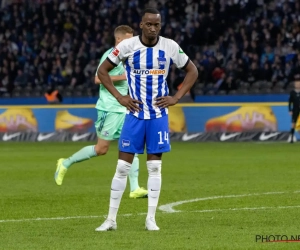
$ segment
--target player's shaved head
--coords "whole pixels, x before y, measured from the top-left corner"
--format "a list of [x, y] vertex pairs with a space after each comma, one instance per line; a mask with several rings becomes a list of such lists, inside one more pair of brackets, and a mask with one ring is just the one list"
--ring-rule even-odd
[[146, 16], [144, 15], [148, 13], [149, 14], [156, 14], [160, 15], [160, 13], [157, 9], [153, 8], [148, 8], [144, 9], [142, 13], [142, 17]]

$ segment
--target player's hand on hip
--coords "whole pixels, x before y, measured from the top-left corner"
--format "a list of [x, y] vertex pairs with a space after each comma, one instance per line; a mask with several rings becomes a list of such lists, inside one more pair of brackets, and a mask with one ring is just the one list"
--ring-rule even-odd
[[166, 107], [175, 105], [178, 101], [179, 100], [175, 97], [169, 96], [162, 96], [164, 97], [159, 97], [155, 99], [156, 101], [156, 106], [160, 107], [161, 108], [166, 108]]
[[134, 113], [134, 112], [138, 112], [142, 110], [141, 109], [138, 105], [138, 104], [142, 104], [142, 102], [138, 100], [133, 99], [128, 95], [124, 96], [122, 96], [117, 99], [120, 104], [124, 106], [130, 111]]

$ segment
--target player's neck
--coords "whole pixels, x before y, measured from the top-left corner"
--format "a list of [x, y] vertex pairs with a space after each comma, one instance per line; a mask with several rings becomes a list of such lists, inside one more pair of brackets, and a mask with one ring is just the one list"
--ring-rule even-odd
[[158, 43], [159, 39], [159, 38], [158, 36], [155, 40], [151, 40], [147, 39], [144, 35], [140, 35], [142, 36], [139, 36], [139, 38], [142, 44], [147, 47], [153, 47]]

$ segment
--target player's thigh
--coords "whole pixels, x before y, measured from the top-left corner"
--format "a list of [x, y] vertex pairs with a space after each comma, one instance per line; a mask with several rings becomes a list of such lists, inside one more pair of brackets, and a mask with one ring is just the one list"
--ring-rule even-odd
[[168, 152], [170, 151], [169, 130], [168, 121], [168, 117], [167, 115], [160, 118], [147, 120], [146, 133], [146, 142], [147, 154], [158, 154]]
[[146, 127], [145, 124], [145, 120], [143, 120], [139, 119], [132, 115], [127, 114], [125, 117], [124, 125], [123, 126], [119, 140], [119, 150], [122, 152], [132, 153], [143, 154], [144, 150], [145, 140], [145, 131]]
[[125, 114], [121, 113], [102, 111], [98, 110], [98, 118], [96, 122], [95, 121], [95, 126], [98, 138], [109, 141], [113, 140], [118, 139], [120, 135], [119, 132], [122, 127], [124, 120], [124, 115]]
[[114, 139], [118, 139], [120, 138], [124, 123], [126, 115], [126, 113], [119, 113], [119, 117], [117, 122], [116, 120], [116, 131], [114, 135]]

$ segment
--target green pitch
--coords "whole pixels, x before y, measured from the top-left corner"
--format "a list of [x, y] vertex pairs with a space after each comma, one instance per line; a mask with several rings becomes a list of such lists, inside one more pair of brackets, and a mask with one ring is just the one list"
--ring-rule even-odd
[[[236, 143], [172, 143], [172, 152], [164, 155], [162, 168], [163, 184], [159, 205], [168, 205], [163, 207], [166, 212], [158, 210], [156, 218], [160, 231], [156, 232], [148, 232], [144, 230], [145, 213], [147, 209], [147, 199], [130, 200], [128, 187], [124, 194], [118, 216], [118, 230], [114, 232], [97, 232], [93, 230], [102, 223], [108, 210], [110, 183], [115, 170], [117, 155], [117, 145], [113, 144], [110, 151], [106, 156], [97, 158], [72, 166], [66, 176], [62, 186], [56, 186], [53, 177], [58, 157], [66, 157], [87, 144], [79, 143], [0, 143], [0, 249], [10, 250], [71, 249], [137, 249], [204, 249], [236, 250], [247, 249], [300, 249], [300, 242], [284, 243], [266, 243], [256, 242], [256, 235], [287, 235], [288, 237], [300, 235], [299, 225], [300, 209], [300, 185], [299, 156], [300, 144]], [[140, 185], [146, 187], [147, 175], [145, 164], [145, 154], [140, 159]]]

